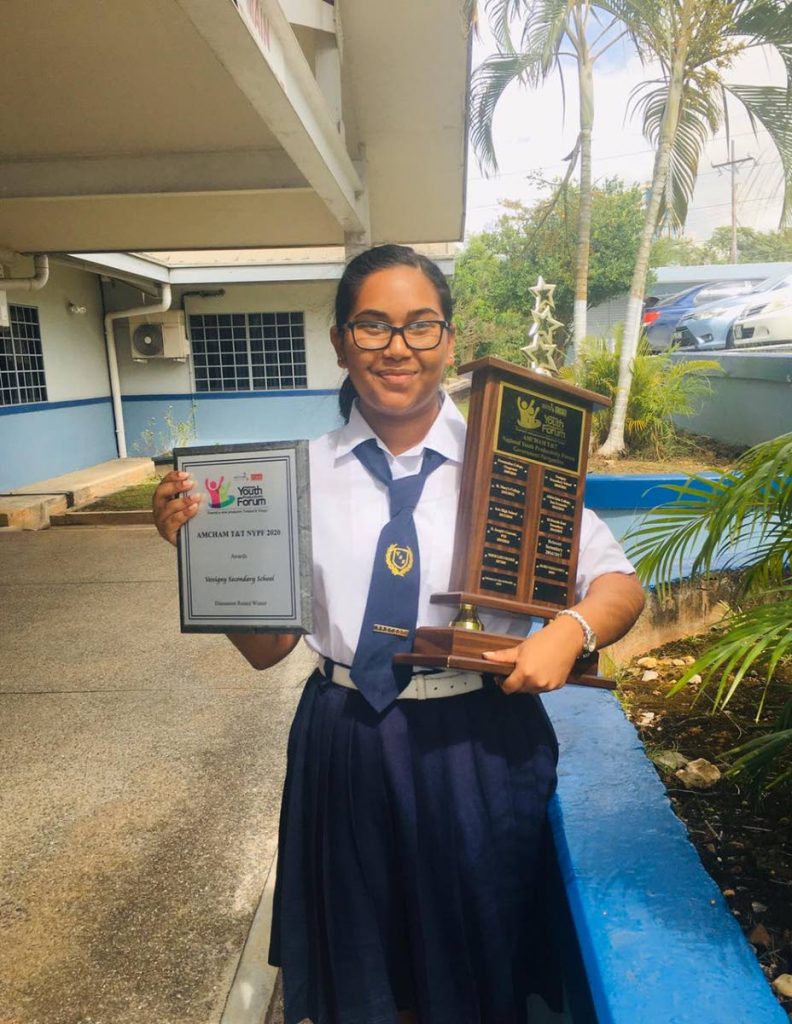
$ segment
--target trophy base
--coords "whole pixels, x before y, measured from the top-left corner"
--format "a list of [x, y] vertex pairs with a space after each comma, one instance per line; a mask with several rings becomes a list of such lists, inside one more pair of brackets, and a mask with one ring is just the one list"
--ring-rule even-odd
[[[483, 652], [511, 648], [521, 641], [519, 637], [464, 629], [450, 628], [421, 627], [416, 632], [412, 653], [394, 655], [394, 663], [446, 669], [455, 669], [506, 676], [512, 672], [512, 665], [489, 661], [483, 657]], [[569, 683], [613, 690], [617, 687], [615, 681], [597, 675], [598, 654], [577, 660], [567, 681]]]
[[[430, 603], [455, 605], [468, 604], [493, 610], [529, 617], [537, 617], [547, 620], [552, 619], [565, 604], [552, 604], [547, 602], [525, 601], [520, 601], [478, 591], [456, 591], [445, 593], [435, 593], [430, 596]], [[494, 648], [485, 648], [489, 650]]]

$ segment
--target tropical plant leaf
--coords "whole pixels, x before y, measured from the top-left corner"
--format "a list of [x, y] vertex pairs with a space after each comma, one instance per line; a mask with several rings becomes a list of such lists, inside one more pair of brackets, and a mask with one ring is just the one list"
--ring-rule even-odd
[[475, 71], [472, 79], [470, 116], [472, 144], [482, 170], [497, 171], [498, 167], [492, 132], [495, 109], [506, 88], [515, 81], [526, 81], [530, 76], [532, 66], [537, 62], [534, 54], [497, 54], [487, 58]]
[[792, 778], [792, 764], [779, 766], [778, 762], [784, 759], [789, 759], [792, 754], [792, 698], [784, 706], [775, 723], [770, 731], [728, 751], [726, 756], [733, 760], [727, 774], [734, 776], [746, 776], [756, 785], [769, 790]]
[[725, 88], [740, 101], [748, 113], [753, 123], [759, 120], [770, 136], [778, 152], [784, 172], [785, 187], [780, 225], [783, 226], [789, 223], [792, 216], [792, 79], [788, 88], [751, 86], [747, 85], [725, 84]]
[[[681, 228], [686, 221], [688, 207], [696, 184], [700, 159], [708, 138], [719, 129], [722, 117], [719, 92], [711, 89], [704, 90], [695, 79], [686, 82], [683, 88], [679, 119], [673, 140], [669, 166], [660, 214], [660, 224], [665, 220], [674, 228]], [[658, 82], [642, 83], [634, 89], [630, 99], [630, 109], [642, 116], [644, 136], [654, 148], [658, 147], [668, 96], [668, 82], [662, 79]]]
[[748, 671], [754, 668], [760, 669], [769, 682], [779, 663], [792, 653], [792, 584], [765, 595], [772, 603], [756, 606], [731, 616], [725, 623], [726, 632], [712, 643], [702, 655], [686, 671], [670, 691], [670, 695], [678, 693], [696, 673], [702, 676], [701, 693], [714, 683], [717, 688], [712, 702], [715, 708], [725, 707]]
[[734, 470], [715, 476], [695, 476], [682, 486], [667, 485], [677, 496], [676, 500], [652, 510], [631, 529], [625, 539], [628, 552], [636, 561], [636, 567], [642, 578], [655, 582], [663, 592], [671, 581], [684, 575], [706, 575], [714, 569], [739, 566], [748, 568], [745, 584], [747, 593], [769, 581], [780, 582], [788, 568], [792, 551], [792, 434], [787, 434], [752, 448], [738, 462]]
[[570, 38], [570, 24], [576, 9], [587, 8], [583, 13], [584, 22], [589, 4], [582, 4], [577, 0], [538, 0], [540, 1], [521, 5], [528, 8], [524, 21], [521, 38], [521, 48], [523, 52], [530, 52], [539, 55], [543, 76], [547, 75], [553, 67], [559, 49], [566, 36], [576, 52], [579, 48], [580, 40], [573, 44]]
[[[688, 415], [696, 410], [702, 397], [711, 392], [710, 375], [721, 370], [720, 365], [714, 361], [700, 360], [675, 363], [668, 352], [652, 356], [646, 342], [641, 341], [633, 363], [634, 377], [627, 410], [626, 433], [630, 451], [634, 453], [647, 452], [658, 458], [682, 446], [673, 423], [673, 416]], [[622, 329], [616, 331], [615, 351], [610, 351], [604, 339], [588, 338], [581, 343], [576, 364], [562, 370], [562, 375], [587, 389], [613, 396], [618, 382]], [[592, 435], [596, 441], [605, 437], [610, 423], [610, 411], [595, 413]]]
[[788, 79], [792, 78], [792, 4], [775, 0], [754, 0], [737, 5], [731, 25], [726, 34], [736, 37], [749, 37], [750, 41], [749, 45], [772, 45], [779, 54], [784, 62]]

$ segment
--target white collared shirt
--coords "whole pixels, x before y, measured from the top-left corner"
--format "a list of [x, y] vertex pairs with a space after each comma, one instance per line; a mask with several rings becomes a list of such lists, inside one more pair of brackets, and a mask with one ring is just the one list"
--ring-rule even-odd
[[[347, 425], [310, 442], [312, 540], [314, 567], [314, 632], [305, 640], [312, 649], [340, 664], [351, 665], [362, 622], [379, 534], [389, 518], [388, 488], [371, 477], [352, 450], [363, 441], [376, 436], [354, 405]], [[435, 421], [420, 445], [394, 457], [380, 440], [394, 479], [419, 473], [425, 448], [429, 446], [447, 459], [427, 477], [414, 517], [420, 552], [419, 626], [447, 626], [456, 611], [451, 605], [430, 604], [431, 594], [449, 591], [455, 524], [466, 430], [465, 421], [450, 399], [445, 400]], [[584, 509], [581, 528], [577, 582], [578, 599], [584, 595], [593, 579], [606, 572], [635, 572], [606, 525], [592, 511]], [[525, 636], [542, 622], [478, 609], [479, 615], [487, 631]]]

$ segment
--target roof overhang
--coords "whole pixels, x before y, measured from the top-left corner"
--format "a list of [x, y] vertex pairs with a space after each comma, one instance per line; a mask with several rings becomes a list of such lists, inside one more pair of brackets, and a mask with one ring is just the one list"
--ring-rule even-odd
[[5, 115], [0, 141], [0, 245], [24, 252], [184, 249], [340, 245], [353, 236], [365, 241], [440, 241], [460, 239], [463, 231], [469, 43], [457, 0], [401, 0], [341, 0], [334, 7], [325, 0], [140, 0], [110, 5], [104, 0], [30, 3], [26, 0], [4, 0], [0, 87]]
[[[167, 284], [173, 287], [186, 286], [279, 283], [319, 281], [336, 281], [342, 276], [346, 263], [343, 250], [337, 250], [323, 257], [313, 259], [240, 263], [222, 262], [223, 253], [213, 253], [214, 260], [208, 264], [170, 266], [130, 253], [102, 253], [58, 254], [57, 261], [103, 276], [112, 277], [133, 284]], [[443, 256], [433, 255], [434, 261], [446, 276], [453, 276], [455, 256], [448, 254]]]

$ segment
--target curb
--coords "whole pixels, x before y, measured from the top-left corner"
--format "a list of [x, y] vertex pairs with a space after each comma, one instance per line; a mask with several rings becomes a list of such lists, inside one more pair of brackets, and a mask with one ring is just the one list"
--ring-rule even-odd
[[50, 524], [57, 526], [89, 526], [104, 525], [108, 526], [129, 525], [154, 525], [153, 511], [147, 510], [113, 511], [73, 511], [58, 515], [50, 515]]
[[277, 859], [277, 850], [273, 857], [261, 897], [239, 960], [237, 968], [219, 1024], [264, 1024], [275, 989], [279, 969], [266, 963], [273, 906]]

